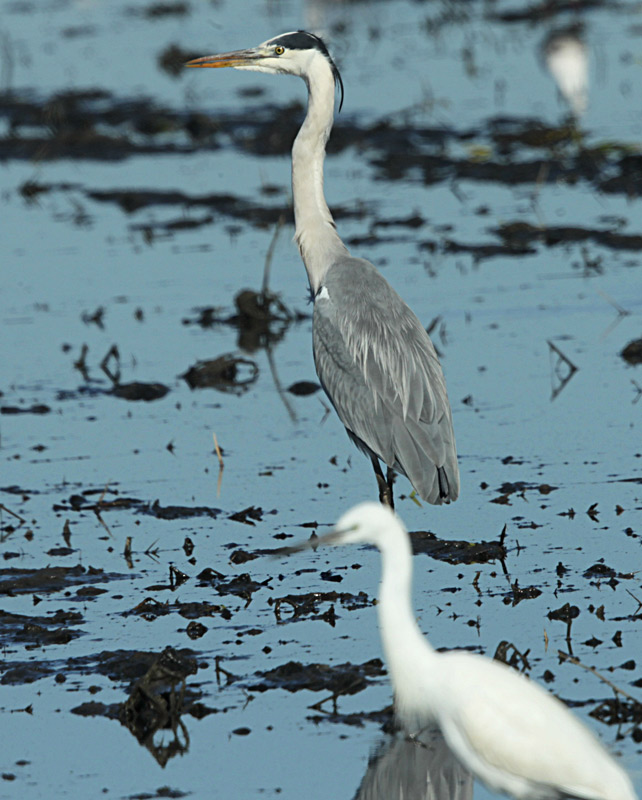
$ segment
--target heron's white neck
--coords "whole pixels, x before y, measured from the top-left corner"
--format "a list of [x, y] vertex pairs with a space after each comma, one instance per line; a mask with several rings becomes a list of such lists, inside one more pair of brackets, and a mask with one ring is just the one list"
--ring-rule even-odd
[[[411, 597], [412, 583], [412, 553], [409, 537], [404, 535], [387, 542], [382, 554], [382, 574], [378, 604], [379, 621], [385, 657], [395, 696], [395, 708], [398, 719], [409, 729], [417, 722], [416, 716], [418, 699], [415, 695], [418, 682], [417, 675], [429, 668], [436, 653], [420, 630], [416, 621]], [[430, 707], [432, 698], [422, 697], [422, 701]]]
[[322, 284], [327, 270], [336, 257], [348, 255], [348, 251], [336, 231], [333, 218], [325, 200], [323, 185], [323, 166], [325, 155], [325, 147], [333, 124], [335, 87], [331, 67], [320, 53], [313, 60], [305, 77], [309, 94], [307, 115], [293, 145], [292, 156], [292, 179], [295, 221], [295, 239], [298, 245], [306, 268], [311, 289], [315, 293]]

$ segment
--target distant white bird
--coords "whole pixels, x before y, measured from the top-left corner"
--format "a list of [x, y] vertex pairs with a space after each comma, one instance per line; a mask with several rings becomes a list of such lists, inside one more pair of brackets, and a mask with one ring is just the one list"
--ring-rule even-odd
[[394, 694], [396, 717], [411, 734], [436, 723], [450, 748], [463, 765], [490, 788], [523, 800], [637, 800], [631, 780], [595, 736], [556, 697], [500, 661], [462, 651], [436, 653], [418, 627], [411, 602], [412, 556], [409, 535], [398, 517], [386, 506], [365, 502], [345, 514], [332, 533], [286, 550], [290, 552], [321, 544], [369, 544], [377, 546], [382, 556], [382, 576], [377, 609], [383, 647]]
[[581, 30], [575, 26], [562, 30], [554, 31], [547, 36], [542, 46], [546, 65], [556, 83], [560, 93], [568, 105], [574, 117], [579, 118], [584, 114], [588, 106], [588, 89], [589, 85], [588, 64], [588, 51], [586, 45], [581, 37]]

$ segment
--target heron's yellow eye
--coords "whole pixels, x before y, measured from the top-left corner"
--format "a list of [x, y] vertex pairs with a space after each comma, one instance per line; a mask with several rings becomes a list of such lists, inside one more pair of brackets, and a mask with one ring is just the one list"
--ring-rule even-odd
[[284, 53], [285, 49], [284, 47], [279, 45], [280, 46], [276, 46], [274, 51], [276, 55], [281, 55]]

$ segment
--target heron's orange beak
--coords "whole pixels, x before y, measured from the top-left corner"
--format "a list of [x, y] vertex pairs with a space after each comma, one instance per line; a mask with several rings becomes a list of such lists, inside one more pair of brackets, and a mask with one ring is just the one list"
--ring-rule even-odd
[[265, 56], [254, 49], [246, 49], [220, 54], [208, 56], [192, 60], [185, 64], [186, 67], [210, 68], [237, 67], [248, 66]]

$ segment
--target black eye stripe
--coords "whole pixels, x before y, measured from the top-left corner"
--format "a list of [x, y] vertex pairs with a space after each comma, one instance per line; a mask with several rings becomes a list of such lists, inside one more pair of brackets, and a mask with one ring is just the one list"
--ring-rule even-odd
[[330, 55], [324, 42], [318, 37], [305, 31], [298, 31], [291, 33], [282, 35], [271, 41], [276, 45], [280, 45], [292, 49], [316, 49], [323, 53], [326, 57]]
[[306, 50], [315, 49], [322, 53], [327, 59], [331, 67], [335, 82], [340, 92], [339, 112], [343, 106], [344, 93], [344, 89], [342, 80], [339, 72], [329, 53], [328, 49], [322, 39], [315, 35], [305, 31], [296, 31], [278, 36], [266, 43], [275, 47], [275, 53], [277, 47], [283, 47], [292, 50]]

